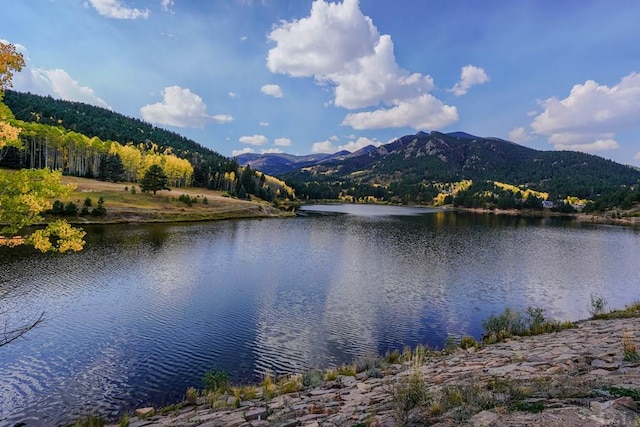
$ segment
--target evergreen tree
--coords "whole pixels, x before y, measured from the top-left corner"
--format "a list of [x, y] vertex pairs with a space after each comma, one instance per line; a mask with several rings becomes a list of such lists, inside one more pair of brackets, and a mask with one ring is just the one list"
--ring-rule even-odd
[[152, 191], [154, 195], [160, 190], [170, 190], [167, 186], [168, 179], [166, 175], [160, 166], [156, 165], [152, 165], [145, 173], [140, 183], [140, 186], [143, 192], [147, 192]]
[[109, 154], [102, 157], [100, 161], [98, 175], [99, 179], [103, 181], [108, 181], [115, 182], [122, 181], [124, 173], [124, 167], [121, 158], [118, 154]]

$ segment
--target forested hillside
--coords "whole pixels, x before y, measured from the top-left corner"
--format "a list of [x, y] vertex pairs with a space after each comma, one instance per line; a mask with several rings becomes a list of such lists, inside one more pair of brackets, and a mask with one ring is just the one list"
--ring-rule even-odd
[[6, 90], [0, 106], [0, 117], [20, 129], [20, 137], [24, 149], [7, 148], [0, 158], [0, 166], [16, 168], [49, 168], [62, 171], [66, 174], [115, 181], [123, 180], [137, 182], [151, 165], [156, 164], [162, 167], [172, 186], [196, 186], [225, 191], [233, 195], [253, 194], [270, 201], [277, 198], [295, 198], [293, 190], [277, 179], [255, 172], [249, 167], [241, 168], [237, 162], [180, 135], [154, 126], [141, 120], [124, 116], [106, 109], [81, 103], [58, 100], [52, 98]]
[[[466, 205], [471, 200], [487, 194], [489, 200], [498, 193], [523, 193], [527, 190], [535, 190], [545, 194], [545, 198], [556, 201], [572, 198], [592, 200], [621, 190], [634, 191], [640, 180], [640, 171], [597, 156], [572, 151], [540, 151], [495, 138], [482, 138], [462, 133], [449, 134], [420, 132], [415, 135], [408, 135], [373, 150], [365, 150], [362, 155], [322, 162], [281, 176], [296, 189], [299, 197], [312, 199], [319, 198], [344, 198], [356, 200], [379, 200], [408, 203], [432, 203], [440, 194], [455, 196], [456, 183], [467, 181], [475, 183], [473, 187], [465, 189], [468, 198], [459, 201]], [[516, 187], [508, 189], [493, 186], [494, 182], [509, 184]]]

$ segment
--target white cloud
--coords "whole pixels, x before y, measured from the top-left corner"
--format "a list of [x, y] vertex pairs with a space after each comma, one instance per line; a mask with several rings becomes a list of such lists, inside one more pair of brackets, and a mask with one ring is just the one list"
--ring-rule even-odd
[[172, 8], [174, 5], [174, 0], [162, 0], [161, 2], [161, 6], [162, 10], [173, 14], [174, 13], [175, 13], [173, 9]]
[[455, 96], [460, 96], [466, 94], [471, 86], [487, 83], [486, 82], [490, 80], [484, 69], [471, 65], [466, 66], [462, 67], [461, 74], [461, 79], [454, 86], [451, 90]]
[[368, 138], [364, 137], [360, 137], [354, 141], [350, 141], [346, 144], [335, 146], [330, 140], [314, 143], [312, 147], [312, 153], [334, 153], [345, 150], [350, 152], [354, 152], [359, 150], [367, 146], [372, 145], [377, 147], [383, 144], [376, 140], [372, 140]]
[[369, 129], [411, 127], [417, 130], [435, 129], [447, 126], [458, 121], [458, 115], [456, 107], [446, 105], [436, 98], [429, 94], [425, 94], [420, 97], [400, 102], [388, 109], [379, 109], [374, 111], [368, 112], [351, 113], [346, 116], [342, 123], [343, 125], [347, 125], [359, 130]]
[[243, 136], [239, 138], [239, 142], [246, 144], [258, 146], [265, 145], [269, 142], [268, 138], [263, 135], [254, 135], [250, 136]]
[[524, 127], [517, 127], [510, 131], [508, 136], [508, 140], [514, 142], [519, 143], [523, 143], [528, 142], [534, 139], [525, 129]]
[[334, 135], [330, 137], [329, 140], [336, 142], [337, 142], [341, 139], [336, 135]]
[[327, 140], [325, 141], [313, 143], [311, 151], [313, 152], [311, 153], [326, 153], [331, 154], [336, 152], [340, 150], [330, 141]]
[[228, 115], [221, 115], [211, 116], [207, 114], [207, 107], [200, 97], [192, 92], [187, 88], [184, 89], [178, 86], [171, 86], [166, 88], [162, 91], [163, 101], [158, 103], [147, 105], [141, 108], [140, 111], [144, 120], [153, 123], [179, 127], [196, 127], [203, 128], [206, 123], [210, 121], [214, 121], [218, 123], [226, 123], [234, 119]]
[[639, 152], [635, 154], [634, 159], [639, 160], [640, 160], [640, 152]]
[[274, 144], [277, 146], [290, 146], [292, 142], [289, 138], [277, 138], [274, 140]]
[[234, 92], [230, 91], [228, 94], [229, 98], [232, 98], [233, 99], [237, 97], [237, 94]]
[[615, 140], [615, 132], [637, 128], [640, 124], [640, 74], [634, 72], [622, 78], [618, 84], [612, 87], [601, 85], [592, 80], [573, 86], [568, 97], [561, 100], [554, 97], [541, 102], [544, 111], [535, 117], [531, 125], [535, 133], [547, 136], [550, 143], [554, 144], [556, 149], [570, 149], [584, 151], [598, 151], [618, 148], [619, 144]]
[[38, 82], [37, 85], [42, 86], [49, 87], [53, 95], [56, 95], [65, 100], [76, 101], [99, 106], [108, 109], [113, 109], [102, 98], [98, 97], [92, 89], [86, 86], [82, 86], [65, 71], [61, 69], [52, 69], [36, 68], [31, 70], [31, 75], [33, 80]]
[[247, 147], [240, 150], [233, 150], [232, 153], [232, 157], [235, 157], [240, 155], [243, 154], [255, 153], [255, 152], [252, 148], [248, 147]]
[[[116, 19], [131, 19], [148, 18], [150, 11], [147, 9], [142, 10], [142, 9], [131, 8], [124, 6], [120, 0], [89, 0], [89, 2], [96, 10], [100, 15]], [[163, 7], [167, 2], [168, 5], [174, 3], [170, 1], [168, 2], [163, 0]]]
[[308, 77], [318, 75], [328, 75], [342, 70], [355, 59], [373, 54], [373, 48], [380, 37], [370, 18], [361, 13], [357, 0], [346, 0], [342, 3], [328, 3], [323, 0], [315, 0], [309, 17], [289, 22], [283, 21], [268, 35], [269, 39], [276, 42], [277, 46], [269, 51], [266, 64], [272, 72], [286, 74], [296, 77]]
[[279, 85], [269, 84], [268, 84], [261, 87], [261, 92], [264, 94], [272, 96], [277, 98], [281, 98], [283, 97], [283, 93], [281, 88]]
[[270, 125], [269, 122], [261, 121], [259, 124], [260, 126], [267, 127]]
[[335, 83], [335, 105], [349, 109], [354, 109], [377, 105], [381, 103], [392, 104], [412, 99], [433, 89], [434, 85], [431, 77], [409, 72], [399, 68], [396, 62], [394, 52], [394, 46], [390, 36], [384, 35], [379, 38], [372, 55], [360, 58], [354, 66], [338, 71], [323, 78]]
[[609, 139], [602, 139], [591, 143], [585, 144], [555, 144], [554, 147], [557, 150], [569, 150], [585, 152], [600, 151], [615, 149], [619, 148], [619, 144], [615, 140]]
[[213, 121], [219, 124], [229, 123], [230, 122], [234, 120], [234, 119], [231, 115], [221, 114], [217, 114], [219, 115], [214, 115], [211, 117]]
[[[358, 0], [345, 0], [341, 3], [329, 3], [324, 0], [315, 0], [308, 17], [289, 22], [283, 21], [267, 36], [277, 45], [268, 52], [267, 65], [272, 72], [298, 77], [313, 77], [318, 84], [333, 86], [334, 98], [332, 103], [336, 106], [351, 109], [386, 106], [392, 108], [360, 113], [370, 116], [348, 115], [342, 124], [362, 124], [366, 116], [366, 128], [373, 129], [399, 126], [394, 112], [406, 105], [419, 105], [424, 103], [425, 95], [435, 87], [431, 76], [410, 72], [399, 67], [394, 54], [394, 46], [390, 36], [380, 34], [370, 18], [361, 13]], [[431, 97], [429, 114], [448, 118], [443, 121], [436, 120], [428, 121], [436, 127], [444, 126], [454, 116], [457, 121], [457, 110]], [[421, 129], [426, 120], [405, 120], [402, 125]], [[433, 111], [437, 105], [442, 111]]]
[[261, 150], [261, 154], [278, 154], [283, 153], [283, 150], [282, 150], [278, 148], [268, 148], [270, 149], [265, 149]]

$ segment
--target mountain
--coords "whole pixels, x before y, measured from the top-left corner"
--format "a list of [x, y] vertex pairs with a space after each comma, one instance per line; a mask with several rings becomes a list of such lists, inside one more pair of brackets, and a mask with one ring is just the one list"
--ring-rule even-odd
[[380, 194], [383, 187], [388, 197], [401, 197], [406, 201], [419, 201], [416, 195], [435, 182], [450, 183], [464, 180], [483, 181], [497, 181], [549, 193], [553, 197], [563, 198], [569, 196], [592, 198], [602, 193], [637, 184], [640, 179], [640, 171], [591, 154], [568, 151], [540, 151], [497, 138], [483, 138], [460, 132], [448, 134], [436, 132], [420, 132], [415, 135], [403, 136], [390, 143], [355, 154], [325, 159], [279, 176], [296, 187], [299, 197], [311, 188], [338, 189], [344, 193], [362, 192], [363, 187]]
[[[301, 156], [283, 153], [267, 153], [263, 154], [249, 153], [239, 155], [235, 158], [242, 167], [248, 165], [253, 169], [258, 170], [269, 175], [280, 175], [309, 166], [314, 165], [321, 164], [326, 161], [342, 160], [356, 154], [345, 150], [331, 154], [321, 153]], [[365, 154], [366, 147], [356, 153]], [[373, 149], [375, 147], [369, 146]]]

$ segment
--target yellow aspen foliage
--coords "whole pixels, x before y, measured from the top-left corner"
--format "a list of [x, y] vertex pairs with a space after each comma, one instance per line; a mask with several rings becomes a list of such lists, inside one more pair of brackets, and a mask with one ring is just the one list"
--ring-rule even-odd
[[[84, 231], [72, 227], [63, 221], [56, 221], [43, 230], [36, 231], [31, 235], [17, 235], [23, 228], [43, 221], [43, 212], [51, 207], [51, 199], [66, 196], [71, 192], [73, 187], [61, 184], [62, 173], [58, 171], [54, 172], [48, 169], [24, 169], [16, 172], [10, 172], [0, 171], [0, 225], [0, 246], [15, 246], [23, 244], [31, 244], [44, 251], [57, 251], [78, 250], [82, 249], [83, 243]], [[48, 245], [45, 240], [49, 241]]]
[[0, 121], [0, 149], [4, 148], [8, 146], [20, 146], [19, 134], [21, 130], [17, 128], [6, 122]]
[[25, 243], [30, 244], [42, 252], [47, 252], [51, 251], [55, 252], [78, 251], [82, 250], [85, 243], [83, 239], [86, 233], [83, 230], [73, 227], [64, 220], [58, 220], [50, 224], [44, 229], [35, 231], [26, 239]]
[[12, 82], [13, 72], [19, 72], [25, 65], [24, 59], [21, 53], [17, 52], [16, 47], [11, 44], [0, 42], [0, 92], [12, 87]]

